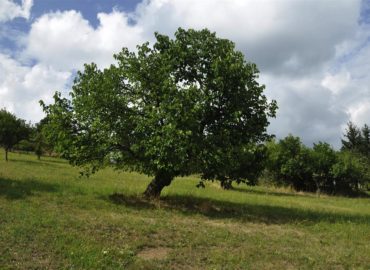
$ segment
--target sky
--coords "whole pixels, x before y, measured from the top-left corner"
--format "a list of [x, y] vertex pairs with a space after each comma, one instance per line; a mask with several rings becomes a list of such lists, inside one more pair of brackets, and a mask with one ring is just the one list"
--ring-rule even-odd
[[39, 105], [39, 99], [51, 103], [53, 93], [58, 90], [67, 95], [76, 72], [82, 69], [84, 63], [95, 62], [101, 69], [113, 63], [113, 54], [119, 52], [123, 46], [135, 51], [135, 45], [148, 41], [153, 43], [155, 31], [172, 36], [178, 27], [198, 29], [208, 28], [219, 36], [234, 41], [237, 49], [244, 53], [246, 60], [256, 63], [260, 70], [259, 82], [266, 85], [265, 93], [269, 99], [275, 99], [279, 107], [276, 118], [272, 119], [268, 131], [281, 138], [289, 134], [300, 136], [303, 142], [310, 146], [315, 142], [324, 141], [338, 148], [347, 122], [351, 121], [360, 126], [370, 123], [370, 0], [201, 0], [62, 0], [0, 0], [0, 108], [5, 108], [20, 117], [34, 123], [40, 120], [44, 115]]

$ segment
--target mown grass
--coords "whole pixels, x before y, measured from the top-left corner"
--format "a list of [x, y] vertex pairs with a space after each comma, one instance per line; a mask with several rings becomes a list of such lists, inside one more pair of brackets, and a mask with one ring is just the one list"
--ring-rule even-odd
[[0, 149], [0, 269], [370, 269], [370, 198], [318, 197], [311, 194], [302, 194], [259, 187], [242, 187], [229, 191], [221, 190], [216, 183], [208, 183], [205, 189], [196, 189], [197, 178], [189, 177], [176, 179], [163, 193], [161, 200], [152, 202], [145, 201], [140, 196], [150, 179], [137, 173], [120, 173], [110, 169], [106, 169], [89, 178], [79, 178], [78, 170], [69, 166], [65, 161], [54, 158], [44, 158], [40, 161], [33, 155], [11, 153], [7, 164], [3, 159], [3, 153]]

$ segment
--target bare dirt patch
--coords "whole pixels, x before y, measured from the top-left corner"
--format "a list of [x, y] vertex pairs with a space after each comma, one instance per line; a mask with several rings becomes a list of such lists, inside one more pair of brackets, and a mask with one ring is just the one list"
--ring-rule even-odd
[[137, 255], [140, 258], [146, 260], [161, 260], [166, 259], [168, 255], [171, 250], [170, 248], [160, 247], [155, 247], [151, 248], [146, 248], [140, 251]]

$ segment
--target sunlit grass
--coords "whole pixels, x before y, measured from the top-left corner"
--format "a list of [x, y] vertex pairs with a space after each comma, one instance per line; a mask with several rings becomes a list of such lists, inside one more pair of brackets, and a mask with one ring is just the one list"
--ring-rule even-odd
[[237, 186], [235, 190], [224, 191], [215, 183], [207, 183], [205, 190], [194, 187], [199, 180], [195, 177], [178, 178], [163, 191], [161, 201], [147, 202], [140, 196], [151, 178], [135, 173], [120, 173], [110, 169], [106, 169], [89, 178], [79, 178], [78, 170], [71, 167], [64, 160], [43, 157], [40, 162], [34, 155], [11, 153], [7, 164], [3, 159], [3, 151], [0, 151], [0, 269], [221, 269], [370, 269], [370, 199], [323, 196], [318, 198], [313, 194], [303, 194], [260, 187]]

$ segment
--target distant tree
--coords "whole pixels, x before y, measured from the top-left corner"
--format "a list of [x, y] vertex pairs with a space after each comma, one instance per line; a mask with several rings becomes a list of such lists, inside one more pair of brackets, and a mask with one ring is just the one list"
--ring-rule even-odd
[[335, 183], [333, 177], [332, 172], [332, 168], [337, 161], [337, 156], [335, 150], [327, 143], [320, 142], [314, 145], [311, 154], [312, 179], [315, 185], [318, 196], [323, 188], [326, 192], [333, 192]]
[[360, 129], [352, 122], [348, 122], [346, 130], [344, 136], [345, 138], [341, 140], [342, 142], [342, 150], [357, 151], [359, 151], [361, 147], [362, 142]]
[[370, 159], [370, 129], [368, 125], [366, 124], [362, 127], [361, 132], [361, 143], [360, 152], [366, 157]]
[[277, 184], [288, 185], [292, 186], [295, 190], [308, 190], [312, 185], [312, 174], [310, 150], [302, 144], [299, 137], [289, 135], [277, 143], [273, 141], [268, 144], [268, 154], [269, 156], [267, 166], [268, 169], [272, 174]]
[[52, 140], [48, 139], [47, 129], [46, 126], [48, 123], [48, 118], [46, 117], [42, 119], [41, 118], [40, 122], [35, 125], [32, 141], [34, 146], [34, 151], [37, 156], [39, 160], [43, 154], [47, 152], [51, 153], [53, 150], [53, 144]]
[[184, 30], [179, 28], [173, 40], [167, 36], [155, 33], [156, 41], [152, 47], [145, 43], [137, 47], [137, 52], [131, 52], [125, 48], [115, 56], [117, 64], [100, 71], [95, 64], [85, 65], [85, 70], [78, 73], [73, 85], [70, 100], [63, 98], [56, 92], [53, 105], [43, 107], [50, 120], [49, 136], [53, 137], [61, 154], [73, 164], [80, 166], [89, 166], [92, 172], [108, 164], [124, 170], [135, 170], [155, 177], [143, 194], [148, 197], [158, 197], [164, 187], [169, 185], [174, 177], [198, 173], [205, 180], [233, 181], [241, 178], [235, 171], [235, 162], [245, 157], [250, 147], [263, 141], [270, 136], [266, 132], [269, 117], [274, 117], [277, 107], [275, 101], [269, 102], [263, 93], [264, 87], [257, 82], [259, 71], [254, 63], [246, 62], [243, 54], [235, 49], [234, 43], [228, 40], [217, 38], [215, 34], [207, 30]]
[[4, 109], [0, 109], [0, 144], [5, 150], [5, 160], [8, 161], [8, 153], [12, 148], [16, 144], [23, 139], [26, 139], [29, 135], [30, 131], [29, 127], [24, 120], [18, 118], [14, 115]]
[[332, 168], [332, 173], [336, 184], [335, 191], [341, 193], [348, 193], [354, 191], [358, 191], [362, 188], [365, 188], [370, 181], [370, 169], [368, 164], [364, 157], [358, 153], [349, 151], [343, 151], [338, 154], [338, 161]]

